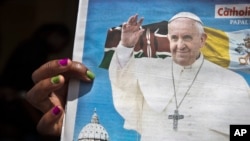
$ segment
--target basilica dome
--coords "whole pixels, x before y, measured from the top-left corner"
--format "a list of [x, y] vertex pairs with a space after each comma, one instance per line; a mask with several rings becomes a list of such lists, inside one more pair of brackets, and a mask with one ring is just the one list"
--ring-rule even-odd
[[78, 137], [78, 141], [109, 141], [109, 137], [107, 132], [105, 128], [99, 123], [98, 114], [97, 116], [96, 110], [95, 110], [92, 116], [91, 121], [91, 122], [84, 126], [81, 131]]

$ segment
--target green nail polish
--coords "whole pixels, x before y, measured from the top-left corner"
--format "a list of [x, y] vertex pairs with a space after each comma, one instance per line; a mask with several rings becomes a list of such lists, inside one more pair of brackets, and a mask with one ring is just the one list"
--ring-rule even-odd
[[95, 76], [94, 73], [88, 70], [87, 73], [88, 78], [92, 80], [96, 77]]
[[51, 78], [51, 83], [53, 84], [57, 84], [61, 81], [60, 80], [59, 76], [55, 76]]

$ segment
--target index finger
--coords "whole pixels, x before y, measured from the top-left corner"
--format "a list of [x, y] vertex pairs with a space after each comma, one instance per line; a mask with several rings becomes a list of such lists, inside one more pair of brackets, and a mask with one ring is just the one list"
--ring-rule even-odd
[[140, 18], [138, 22], [138, 14], [132, 16], [128, 19], [127, 24], [130, 25], [137, 26], [141, 26], [142, 22], [143, 22], [144, 18]]
[[44, 64], [36, 70], [33, 72], [32, 77], [33, 82], [36, 83], [41, 80], [47, 78], [54, 76], [67, 71], [68, 70], [69, 70], [72, 63], [72, 61], [70, 59], [66, 58], [65, 59], [55, 60], [50, 61]]
[[138, 16], [137, 14], [135, 15], [134, 15], [130, 17], [129, 18], [127, 23], [130, 25], [136, 25]]
[[83, 64], [79, 62], [73, 61], [72, 61], [69, 59], [63, 59], [59, 60], [56, 60], [50, 61], [46, 63], [39, 68], [32, 74], [32, 78], [34, 82], [35, 83], [36, 83], [44, 79], [52, 77], [56, 75], [61, 74], [66, 78], [66, 81], [70, 79], [70, 78], [74, 78], [85, 81], [90, 82], [94, 79], [95, 76], [93, 72], [92, 72]]

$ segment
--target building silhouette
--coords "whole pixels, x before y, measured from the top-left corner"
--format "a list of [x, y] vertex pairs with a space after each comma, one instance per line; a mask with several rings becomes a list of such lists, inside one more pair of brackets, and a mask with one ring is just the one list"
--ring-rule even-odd
[[84, 126], [81, 131], [78, 137], [78, 141], [109, 141], [109, 136], [105, 128], [99, 123], [99, 119], [97, 114], [95, 109], [91, 119], [91, 122]]

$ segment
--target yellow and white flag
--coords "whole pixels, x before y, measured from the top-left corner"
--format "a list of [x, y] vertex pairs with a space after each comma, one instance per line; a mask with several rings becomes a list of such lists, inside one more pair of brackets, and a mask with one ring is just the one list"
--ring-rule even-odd
[[[205, 47], [202, 48], [202, 51], [205, 57], [206, 58], [212, 62], [213, 62], [223, 67], [228, 68], [234, 70], [240, 70], [247, 71], [250, 67], [250, 29], [240, 30], [239, 31], [227, 32], [220, 30], [208, 27], [205, 27], [205, 32], [207, 33], [208, 37], [206, 42]], [[250, 74], [250, 69], [249, 72]]]

